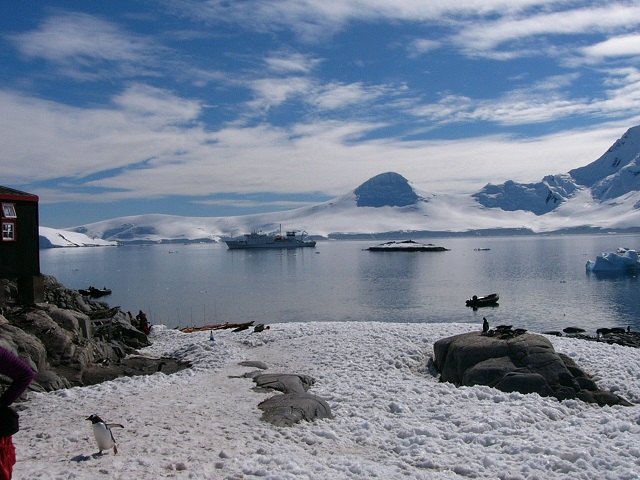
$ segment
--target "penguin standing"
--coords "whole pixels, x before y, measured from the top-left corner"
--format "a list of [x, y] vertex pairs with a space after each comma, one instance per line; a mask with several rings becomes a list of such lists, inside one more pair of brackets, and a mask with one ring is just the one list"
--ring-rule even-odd
[[483, 316], [483, 333], [487, 333], [489, 330], [489, 323], [485, 316], [484, 318]]
[[101, 455], [103, 450], [113, 449], [115, 455], [118, 451], [117, 446], [111, 429], [115, 427], [124, 428], [124, 426], [120, 424], [106, 424], [98, 415], [94, 414], [85, 419], [92, 422], [92, 430], [99, 449], [98, 455]]

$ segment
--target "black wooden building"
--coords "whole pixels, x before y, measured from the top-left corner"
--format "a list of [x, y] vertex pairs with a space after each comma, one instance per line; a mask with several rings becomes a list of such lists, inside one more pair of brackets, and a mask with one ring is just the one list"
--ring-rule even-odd
[[1, 219], [2, 235], [0, 243], [0, 278], [5, 279], [17, 280], [20, 300], [24, 303], [35, 303], [43, 300], [43, 292], [39, 252], [39, 221], [38, 196], [6, 187], [0, 186]]

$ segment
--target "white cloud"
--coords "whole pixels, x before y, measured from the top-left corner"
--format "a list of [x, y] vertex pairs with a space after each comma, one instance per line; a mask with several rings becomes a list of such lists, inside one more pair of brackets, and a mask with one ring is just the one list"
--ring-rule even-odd
[[278, 53], [265, 59], [268, 68], [271, 72], [284, 74], [288, 73], [301, 74], [310, 74], [322, 60], [306, 55], [298, 53], [294, 54], [282, 53]]
[[198, 102], [181, 98], [163, 89], [141, 84], [134, 84], [128, 88], [122, 93], [114, 97], [113, 103], [131, 115], [141, 116], [147, 118], [157, 118], [160, 125], [165, 125], [169, 122], [186, 122], [196, 120], [200, 114], [202, 107]]
[[501, 125], [522, 125], [553, 121], [574, 116], [596, 116], [607, 117], [636, 115], [639, 110], [640, 71], [631, 67], [604, 72], [608, 88], [600, 98], [575, 97], [570, 94], [572, 83], [581, 77], [576, 73], [567, 75], [553, 76], [525, 88], [511, 91], [496, 99], [474, 99], [464, 96], [448, 94], [435, 103], [416, 106], [409, 111], [413, 114], [441, 124], [463, 122], [489, 121]]
[[315, 105], [321, 110], [330, 110], [342, 108], [353, 105], [362, 105], [374, 100], [385, 94], [385, 88], [380, 86], [372, 87], [368, 87], [359, 82], [350, 84], [331, 83], [323, 86], [317, 90], [309, 102]]
[[303, 77], [289, 77], [283, 78], [275, 77], [258, 79], [248, 82], [254, 93], [256, 98], [248, 104], [252, 110], [265, 111], [282, 104], [289, 100], [300, 96], [308, 92], [312, 86], [311, 81]]
[[437, 49], [441, 47], [441, 42], [439, 41], [428, 39], [413, 39], [406, 47], [410, 58], [415, 58], [432, 51]]
[[[33, 193], [47, 196], [41, 200], [46, 203], [53, 198], [89, 198], [93, 201], [109, 201], [177, 195], [203, 196], [222, 193], [255, 193], [267, 190], [279, 193], [322, 192], [333, 196], [345, 193], [370, 177], [385, 171], [398, 171], [424, 190], [473, 192], [489, 181], [497, 182], [509, 179], [532, 182], [545, 174], [564, 172], [594, 160], [620, 135], [628, 121], [591, 131], [570, 131], [529, 139], [496, 136], [444, 141], [403, 141], [397, 138], [366, 140], [367, 134], [381, 125], [367, 122], [317, 121], [296, 124], [290, 128], [280, 128], [264, 124], [254, 127], [230, 127], [207, 133], [196, 123], [197, 105], [157, 91], [161, 101], [156, 107], [140, 111], [137, 101], [119, 99], [111, 108], [79, 109], [5, 92], [0, 92], [0, 128], [6, 174], [2, 179], [9, 184], [47, 180], [53, 177], [68, 178], [59, 190], [51, 187]], [[139, 91], [148, 100], [150, 92], [139, 87], [122, 95], [134, 96]], [[169, 102], [171, 112], [164, 118], [165, 102]], [[177, 124], [175, 118], [191, 120]], [[79, 194], [78, 187], [91, 193]]]
[[[510, 42], [519, 42], [539, 36], [554, 35], [591, 34], [595, 32], [609, 33], [612, 29], [626, 29], [633, 28], [640, 23], [640, 5], [612, 2], [605, 6], [599, 7], [589, 7], [563, 10], [532, 15], [524, 15], [512, 17], [504, 16], [495, 21], [472, 24], [466, 25], [455, 37], [455, 42], [464, 47], [466, 51], [478, 54], [495, 54], [494, 50], [503, 44]], [[524, 47], [528, 55], [534, 51]], [[523, 48], [522, 44], [515, 47]]]
[[582, 49], [581, 51], [585, 56], [598, 59], [609, 57], [616, 57], [635, 56], [640, 55], [640, 35], [634, 34], [611, 38], [605, 41]]
[[401, 21], [415, 23], [428, 23], [449, 22], [453, 18], [466, 17], [471, 20], [498, 15], [510, 16], [525, 11], [565, 3], [558, 0], [461, 0], [454, 2], [415, 0], [268, 0], [233, 2], [222, 0], [209, 0], [205, 2], [192, 0], [166, 0], [162, 3], [172, 11], [178, 11], [200, 21], [208, 21], [213, 23], [232, 22], [252, 30], [271, 31], [285, 28], [293, 31], [304, 41], [315, 42], [332, 35], [354, 22]]
[[[81, 179], [103, 171], [114, 170], [142, 163], [152, 158], [164, 159], [168, 162], [195, 143], [211, 141], [199, 126], [192, 123], [198, 115], [199, 107], [197, 103], [180, 99], [167, 92], [142, 86], [133, 86], [114, 99], [114, 103], [108, 107], [86, 108], [73, 107], [54, 102], [29, 97], [10, 91], [0, 91], [0, 143], [2, 147], [3, 166], [12, 173], [4, 176], [5, 182], [17, 184], [59, 178]], [[187, 123], [189, 127], [177, 128]]]
[[67, 13], [47, 18], [35, 31], [6, 36], [26, 58], [41, 58], [59, 66], [61, 72], [77, 78], [91, 79], [107, 74], [100, 72], [100, 65], [106, 63], [110, 65], [109, 75], [129, 76], [134, 75], [148, 75], [153, 74], [149, 67], [157, 66], [156, 55], [164, 48], [144, 37], [125, 32], [116, 25], [94, 16], [82, 13]]

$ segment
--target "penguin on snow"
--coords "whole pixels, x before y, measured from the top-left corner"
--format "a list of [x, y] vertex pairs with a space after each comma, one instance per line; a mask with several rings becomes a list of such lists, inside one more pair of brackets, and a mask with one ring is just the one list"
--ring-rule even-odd
[[124, 428], [124, 426], [120, 424], [105, 423], [98, 415], [94, 414], [85, 419], [92, 422], [92, 430], [99, 449], [98, 455], [101, 455], [103, 450], [107, 450], [113, 448], [114, 454], [118, 452], [116, 443], [111, 429], [115, 427]]

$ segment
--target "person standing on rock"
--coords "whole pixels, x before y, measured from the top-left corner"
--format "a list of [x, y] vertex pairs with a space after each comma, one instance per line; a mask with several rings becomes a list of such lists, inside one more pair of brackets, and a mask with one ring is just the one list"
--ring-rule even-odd
[[150, 333], [150, 329], [148, 323], [146, 313], [141, 310], [139, 310], [139, 312], [136, 318], [139, 322], [139, 329], [143, 332], [148, 335]]
[[[12, 380], [11, 384], [6, 388], [0, 397], [0, 411], [2, 415], [11, 414], [10, 409], [6, 408], [16, 401], [24, 392], [33, 380], [36, 374], [27, 364], [9, 350], [0, 346], [0, 374], [7, 376]], [[11, 435], [0, 437], [0, 480], [11, 480], [13, 468], [16, 462], [16, 454]]]

